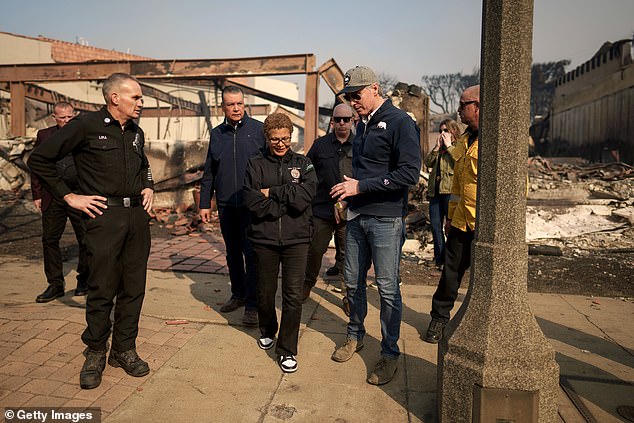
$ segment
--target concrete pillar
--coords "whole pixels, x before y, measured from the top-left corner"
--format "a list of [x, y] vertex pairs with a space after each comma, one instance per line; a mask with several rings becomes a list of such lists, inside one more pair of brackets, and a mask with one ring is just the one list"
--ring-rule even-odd
[[446, 423], [497, 421], [530, 422], [557, 422], [558, 367], [553, 349], [542, 333], [529, 307], [527, 297], [527, 247], [525, 241], [526, 191], [533, 2], [529, 0], [484, 0], [481, 66], [480, 130], [478, 160], [478, 201], [470, 285], [465, 301], [447, 327], [445, 340], [439, 345], [438, 394], [439, 420]]

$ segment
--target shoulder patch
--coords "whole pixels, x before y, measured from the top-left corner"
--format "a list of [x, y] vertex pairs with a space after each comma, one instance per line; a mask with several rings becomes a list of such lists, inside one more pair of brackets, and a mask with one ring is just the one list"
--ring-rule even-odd
[[311, 163], [309, 163], [306, 167], [306, 169], [305, 169], [307, 172], [313, 170], [314, 168], [313, 164]]

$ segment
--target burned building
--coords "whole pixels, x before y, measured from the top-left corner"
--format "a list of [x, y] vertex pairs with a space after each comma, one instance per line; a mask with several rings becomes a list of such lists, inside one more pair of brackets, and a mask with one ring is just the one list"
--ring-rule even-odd
[[549, 125], [549, 143], [548, 150], [552, 155], [569, 156], [580, 156], [593, 161], [620, 161], [634, 165], [634, 66], [632, 62], [632, 40], [621, 40], [613, 43], [606, 42], [592, 58], [566, 74], [557, 81]]

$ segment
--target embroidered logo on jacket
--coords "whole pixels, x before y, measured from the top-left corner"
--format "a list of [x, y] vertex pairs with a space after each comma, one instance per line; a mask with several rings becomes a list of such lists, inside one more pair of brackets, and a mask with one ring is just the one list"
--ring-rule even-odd
[[301, 177], [300, 169], [296, 167], [291, 167], [293, 168], [289, 168], [290, 174], [293, 179], [292, 180], [293, 183], [298, 183], [299, 181], [300, 175]]
[[387, 179], [383, 179], [383, 184], [386, 186], [390, 184], [390, 181]]
[[98, 139], [102, 140], [106, 140], [108, 139], [106, 135], [100, 135], [99, 134]]

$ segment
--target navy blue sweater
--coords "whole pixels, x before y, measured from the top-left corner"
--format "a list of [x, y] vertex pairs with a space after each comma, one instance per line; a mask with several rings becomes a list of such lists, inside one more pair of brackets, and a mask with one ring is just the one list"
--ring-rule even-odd
[[353, 177], [359, 181], [359, 194], [350, 198], [349, 209], [359, 214], [389, 217], [403, 216], [407, 208], [407, 189], [418, 182], [421, 163], [421, 157], [419, 135], [414, 120], [403, 111], [394, 106], [387, 99], [371, 118], [367, 125], [360, 121], [353, 143]]
[[217, 206], [222, 207], [243, 207], [242, 189], [247, 167], [248, 160], [264, 152], [266, 148], [266, 142], [264, 138], [262, 123], [249, 117], [245, 113], [244, 117], [238, 124], [236, 128], [225, 122], [215, 127], [212, 131], [203, 176], [201, 181], [200, 208], [211, 208], [211, 200], [215, 191]]

